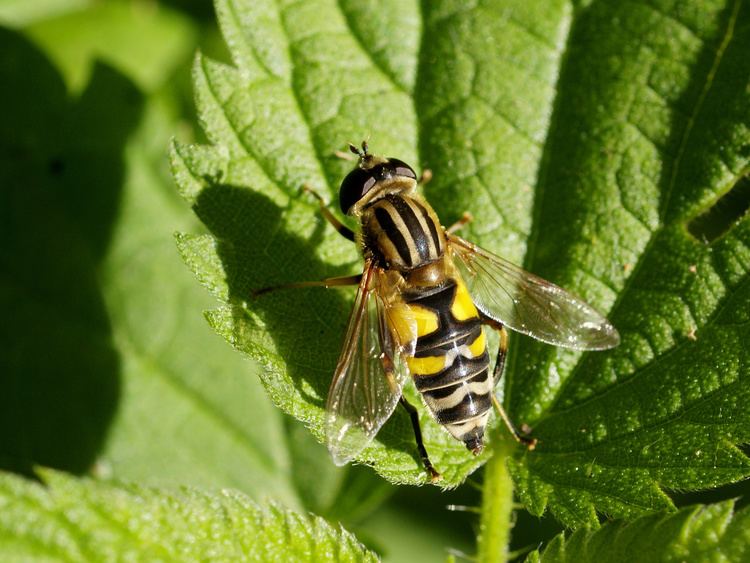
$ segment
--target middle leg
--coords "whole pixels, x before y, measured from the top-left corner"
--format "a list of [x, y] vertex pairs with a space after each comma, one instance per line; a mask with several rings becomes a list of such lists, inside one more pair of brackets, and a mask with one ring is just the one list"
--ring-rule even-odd
[[[399, 401], [409, 415], [415, 437], [417, 447], [421, 460], [426, 471], [430, 477], [431, 482], [435, 483], [441, 480], [442, 476], [435, 469], [430, 460], [424, 444], [417, 410], [401, 393]], [[388, 334], [389, 329], [386, 327], [384, 318], [381, 314], [379, 328], [379, 336], [380, 346], [383, 351], [381, 355], [381, 360], [385, 376], [392, 392], [400, 394], [401, 390], [397, 384], [394, 372], [395, 368], [393, 360], [394, 354], [393, 343]]]
[[453, 234], [465, 226], [473, 221], [473, 216], [468, 212], [464, 212], [461, 218], [445, 230], [449, 234]]
[[310, 287], [323, 287], [348, 286], [359, 285], [362, 278], [362, 273], [357, 275], [329, 278], [318, 281], [310, 281], [294, 282], [261, 288], [253, 291], [252, 295], [254, 298], [267, 293], [281, 289], [286, 289]]
[[430, 460], [424, 445], [418, 415], [417, 409], [402, 396], [400, 399], [402, 405], [409, 414], [413, 428], [419, 454], [426, 471], [427, 471], [430, 476], [431, 482], [435, 483], [441, 480], [442, 476], [435, 469]]

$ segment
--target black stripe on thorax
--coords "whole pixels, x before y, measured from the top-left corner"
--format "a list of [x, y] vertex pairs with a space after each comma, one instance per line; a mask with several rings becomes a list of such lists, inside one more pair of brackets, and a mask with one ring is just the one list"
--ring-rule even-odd
[[428, 226], [437, 254], [442, 255], [444, 249], [438, 234], [438, 226], [430, 216], [426, 208], [417, 200], [412, 200], [413, 204], [418, 208], [425, 222]]
[[394, 209], [406, 226], [407, 230], [420, 258], [420, 263], [436, 258], [431, 256], [430, 247], [428, 238], [429, 234], [425, 232], [413, 210], [409, 204], [401, 197], [395, 194], [389, 194], [384, 198]]
[[411, 258], [410, 249], [403, 234], [396, 226], [388, 211], [383, 206], [379, 206], [375, 209], [374, 213], [380, 227], [391, 241], [403, 262], [410, 267], [414, 265]]

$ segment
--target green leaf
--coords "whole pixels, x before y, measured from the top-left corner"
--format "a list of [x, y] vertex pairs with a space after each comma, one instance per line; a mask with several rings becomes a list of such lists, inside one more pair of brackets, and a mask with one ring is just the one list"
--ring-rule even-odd
[[637, 560], [644, 563], [670, 561], [741, 561], [747, 559], [750, 542], [750, 510], [744, 509], [734, 514], [732, 500], [713, 505], [686, 507], [675, 513], [667, 515], [660, 514], [639, 518], [630, 523], [611, 522], [594, 531], [585, 529], [578, 530], [567, 538], [562, 534], [555, 537], [541, 554], [537, 551], [530, 554], [525, 561], [547, 563], [573, 561], [579, 563], [605, 561], [613, 563]]
[[220, 560], [267, 561], [276, 560], [299, 561], [325, 560], [348, 561], [376, 561], [376, 556], [367, 550], [347, 531], [329, 524], [320, 517], [293, 512], [275, 504], [258, 505], [238, 491], [224, 490], [219, 493], [206, 493], [191, 489], [170, 491], [133, 485], [104, 483], [87, 479], [79, 480], [49, 470], [43, 472], [44, 485], [7, 474], [0, 474], [0, 555], [5, 560], [42, 561], [59, 560], [82, 561], [127, 560]]
[[[573, 291], [609, 314], [623, 336], [622, 346], [610, 352], [579, 354], [514, 336], [506, 378], [505, 401], [513, 421], [532, 426], [540, 445], [531, 453], [518, 448], [510, 464], [520, 496], [535, 515], [549, 507], [567, 525], [595, 524], [598, 511], [625, 518], [672, 507], [664, 489], [698, 489], [735, 481], [750, 474], [750, 460], [734, 445], [748, 440], [747, 392], [748, 281], [750, 221], [744, 217], [715, 242], [695, 240], [686, 226], [734, 188], [748, 171], [750, 9], [738, 0], [634, 3], [476, 2], [385, 3], [321, 0], [307, 2], [219, 0], [216, 9], [235, 64], [229, 67], [198, 55], [193, 72], [197, 105], [210, 146], [174, 145], [172, 163], [178, 187], [211, 234], [179, 236], [178, 245], [185, 261], [223, 305], [207, 314], [212, 327], [238, 349], [266, 366], [261, 378], [275, 404], [302, 421], [321, 440], [324, 402], [353, 294], [344, 290], [288, 291], [251, 301], [252, 289], [289, 281], [311, 280], [358, 271], [359, 254], [317, 216], [314, 203], [298, 193], [304, 183], [334, 199], [340, 181], [351, 166], [333, 155], [347, 143], [368, 136], [372, 148], [434, 171], [425, 193], [446, 225], [468, 210], [476, 217], [465, 236]], [[394, 482], [425, 482], [405, 414], [397, 412], [360, 459]], [[487, 458], [473, 458], [422, 412], [426, 445], [447, 486], [455, 486]]]
[[[236, 69], [199, 57], [195, 67], [196, 94], [205, 132], [216, 148], [176, 146], [173, 155], [174, 172], [181, 190], [216, 238], [183, 236], [178, 240], [182, 254], [201, 280], [227, 305], [209, 314], [209, 322], [234, 345], [268, 367], [262, 379], [277, 405], [309, 424], [315, 434], [322, 439], [323, 406], [351, 302], [351, 293], [321, 291], [278, 294], [249, 305], [247, 301], [251, 289], [283, 281], [320, 278], [356, 270], [358, 259], [355, 251], [319, 222], [312, 203], [296, 196], [303, 182], [334, 195], [335, 187], [351, 165], [333, 156], [344, 140], [357, 139], [371, 133], [371, 143], [417, 164], [417, 119], [413, 97], [406, 88], [417, 77], [417, 54], [404, 49], [399, 60], [381, 68], [376, 62], [388, 60], [386, 44], [418, 44], [420, 28], [416, 3], [377, 10], [350, 2], [344, 11], [329, 3], [300, 5], [286, 10], [269, 3], [217, 3], [223, 29], [234, 55]], [[395, 482], [423, 482], [407, 417], [399, 411], [361, 458]], [[425, 440], [448, 485], [456, 485], [482, 462], [448, 437], [424, 415]], [[362, 38], [380, 29], [382, 47], [372, 54]]]
[[[747, 398], [749, 314], [750, 220], [745, 216], [712, 244], [695, 240], [685, 226], [739, 183], [748, 170], [750, 107], [750, 61], [745, 55], [750, 45], [750, 10], [738, 1], [671, 8], [638, 4], [619, 7], [594, 4], [576, 19], [561, 78], [560, 99], [572, 102], [554, 123], [537, 203], [539, 229], [532, 239], [530, 267], [543, 275], [563, 282], [594, 302], [605, 304], [623, 337], [620, 347], [606, 354], [576, 355], [519, 340], [507, 400], [515, 419], [532, 425], [541, 445], [533, 455], [517, 459], [512, 466], [523, 500], [539, 515], [546, 503], [568, 526], [595, 521], [594, 508], [620, 518], [671, 505], [662, 489], [693, 490], [740, 480], [750, 472], [750, 461], [735, 445], [750, 439], [750, 418], [743, 404]], [[586, 135], [570, 140], [575, 129]]]

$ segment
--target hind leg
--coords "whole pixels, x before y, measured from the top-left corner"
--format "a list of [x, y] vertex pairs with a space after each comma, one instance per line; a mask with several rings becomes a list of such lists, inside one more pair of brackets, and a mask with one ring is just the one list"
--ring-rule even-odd
[[[507, 351], [508, 338], [508, 334], [504, 326], [500, 323], [482, 315], [482, 320], [483, 324], [495, 330], [499, 333], [500, 339], [497, 358], [493, 374], [493, 385], [497, 385], [503, 373]], [[496, 397], [494, 393], [492, 395], [492, 402], [495, 409], [509, 430], [517, 441], [526, 445], [529, 450], [533, 450], [537, 443], [537, 439], [525, 435], [519, 431], [513, 423]]]

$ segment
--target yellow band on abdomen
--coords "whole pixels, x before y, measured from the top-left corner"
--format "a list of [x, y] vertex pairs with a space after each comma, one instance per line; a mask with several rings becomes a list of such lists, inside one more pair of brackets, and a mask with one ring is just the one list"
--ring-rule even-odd
[[438, 329], [439, 324], [438, 317], [436, 313], [419, 305], [411, 304], [408, 306], [417, 324], [417, 336], [420, 337], [425, 336], [434, 332]]
[[445, 366], [445, 356], [428, 356], [426, 357], [407, 357], [406, 360], [407, 364], [412, 375], [433, 375], [442, 371]]
[[486, 346], [486, 341], [485, 336], [483, 328], [478, 337], [468, 346], [468, 350], [469, 350], [472, 356], [470, 357], [476, 358], [480, 356], [485, 352]]
[[451, 306], [451, 313], [456, 320], [461, 321], [478, 317], [478, 312], [464, 283], [462, 280], [458, 279], [458, 281], [454, 300]]
[[414, 304], [400, 303], [391, 307], [388, 312], [388, 321], [391, 328], [395, 333], [400, 344], [404, 345], [419, 338], [430, 334], [438, 330], [439, 326], [439, 319], [436, 313], [427, 308]]

